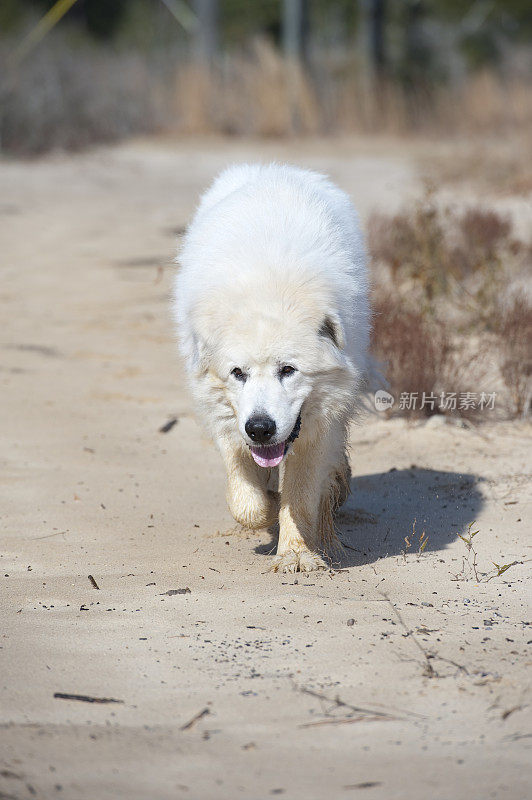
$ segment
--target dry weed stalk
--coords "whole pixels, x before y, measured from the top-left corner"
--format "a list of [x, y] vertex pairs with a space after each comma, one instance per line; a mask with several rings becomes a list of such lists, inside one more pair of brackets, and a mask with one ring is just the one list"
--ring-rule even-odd
[[453, 575], [452, 580], [457, 581], [468, 580], [472, 573], [478, 584], [482, 582], [486, 583], [493, 579], [502, 575], [509, 569], [514, 566], [526, 563], [529, 559], [525, 561], [515, 561], [505, 564], [498, 564], [492, 561], [495, 570], [492, 574], [478, 571], [478, 554], [473, 545], [473, 540], [481, 531], [472, 529], [475, 522], [471, 522], [468, 526], [467, 532], [463, 535], [458, 533], [458, 536], [464, 543], [466, 547], [466, 556], [462, 558], [462, 568], [460, 572]]
[[[402, 552], [404, 560], [406, 563], [407, 552], [416, 542], [417, 533], [416, 532], [416, 519], [414, 519], [412, 526], [412, 533], [408, 536], [404, 536], [405, 548]], [[419, 535], [417, 545], [417, 554], [418, 558], [422, 555], [428, 543], [429, 538], [424, 530]]]
[[494, 327], [497, 335], [500, 348], [500, 365], [501, 373], [510, 393], [514, 415], [524, 417], [530, 410], [532, 395], [532, 308], [525, 298], [514, 295], [508, 304], [499, 303], [494, 320]]

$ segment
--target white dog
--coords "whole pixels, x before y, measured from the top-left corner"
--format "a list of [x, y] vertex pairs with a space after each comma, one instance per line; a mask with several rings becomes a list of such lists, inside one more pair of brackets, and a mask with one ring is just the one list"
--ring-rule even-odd
[[[349, 197], [321, 175], [291, 166], [273, 165], [236, 165], [225, 170], [204, 195], [186, 235], [179, 259], [181, 267], [175, 282], [175, 314], [193, 395], [205, 424], [220, 449], [228, 475], [228, 504], [234, 518], [245, 527], [262, 528], [279, 521], [279, 540], [273, 568], [284, 572], [307, 571], [324, 566], [322, 555], [334, 542], [332, 512], [347, 496], [350, 472], [346, 455], [347, 426], [355, 411], [359, 390], [368, 366], [367, 352], [370, 320], [364, 247], [358, 219]], [[279, 492], [271, 491], [272, 476], [276, 479]]]

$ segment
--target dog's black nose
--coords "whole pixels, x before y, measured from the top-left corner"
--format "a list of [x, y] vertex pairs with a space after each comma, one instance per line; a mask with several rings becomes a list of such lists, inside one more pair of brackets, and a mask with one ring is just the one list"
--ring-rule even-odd
[[274, 420], [267, 416], [263, 415], [254, 415], [248, 419], [245, 425], [245, 430], [250, 439], [258, 444], [266, 444], [276, 432], [276, 424]]

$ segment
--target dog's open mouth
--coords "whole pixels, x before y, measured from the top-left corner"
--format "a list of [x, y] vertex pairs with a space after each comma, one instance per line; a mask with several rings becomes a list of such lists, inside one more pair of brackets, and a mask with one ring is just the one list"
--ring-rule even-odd
[[251, 453], [254, 460], [259, 466], [266, 468], [273, 468], [280, 464], [287, 452], [290, 444], [296, 439], [299, 434], [301, 425], [301, 414], [299, 414], [294, 427], [290, 435], [287, 440], [275, 445], [254, 445], [250, 446]]
[[251, 453], [254, 460], [260, 467], [271, 468], [278, 466], [281, 462], [285, 454], [286, 446], [286, 442], [281, 443], [276, 445], [250, 446]]

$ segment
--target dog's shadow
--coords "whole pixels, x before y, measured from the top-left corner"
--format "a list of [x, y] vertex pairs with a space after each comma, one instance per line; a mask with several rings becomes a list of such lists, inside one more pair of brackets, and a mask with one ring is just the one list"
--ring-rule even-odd
[[[483, 479], [475, 475], [413, 467], [411, 468], [355, 477], [351, 481], [351, 494], [344, 505], [335, 515], [335, 527], [343, 547], [341, 552], [333, 556], [333, 566], [343, 568], [372, 563], [380, 558], [398, 555], [404, 552], [415, 553], [443, 550], [476, 519], [484, 503], [479, 486]], [[274, 553], [277, 542], [277, 530], [270, 529], [271, 541], [255, 548], [255, 553], [266, 554]]]

